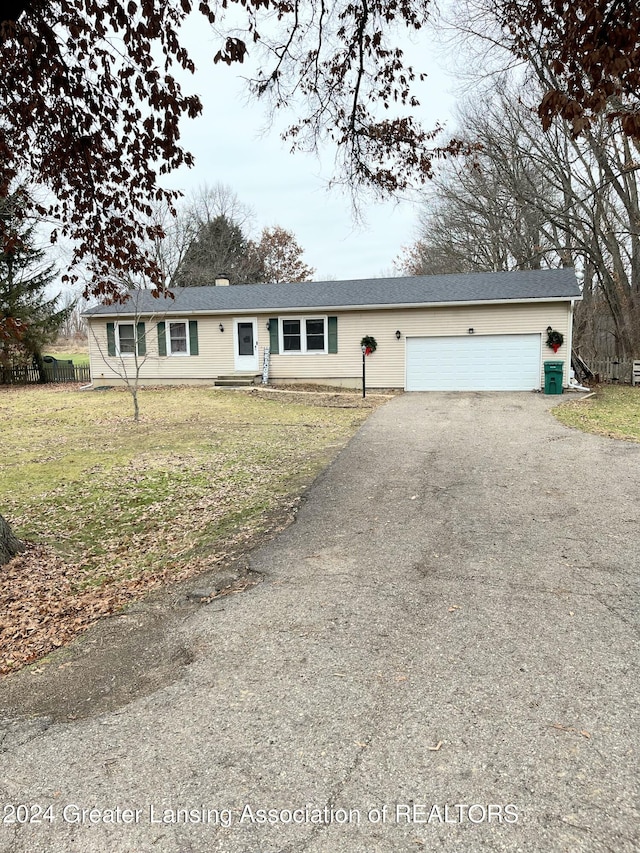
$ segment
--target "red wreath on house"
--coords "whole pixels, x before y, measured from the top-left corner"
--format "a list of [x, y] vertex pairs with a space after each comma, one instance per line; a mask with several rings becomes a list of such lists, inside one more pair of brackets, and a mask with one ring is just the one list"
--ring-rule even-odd
[[363, 337], [360, 343], [362, 349], [364, 347], [364, 354], [368, 356], [376, 351], [377, 347], [377, 343], [374, 337], [368, 335]]
[[547, 339], [546, 343], [549, 348], [553, 349], [554, 353], [557, 353], [558, 349], [561, 347], [564, 341], [564, 336], [559, 332], [549, 327], [547, 329]]

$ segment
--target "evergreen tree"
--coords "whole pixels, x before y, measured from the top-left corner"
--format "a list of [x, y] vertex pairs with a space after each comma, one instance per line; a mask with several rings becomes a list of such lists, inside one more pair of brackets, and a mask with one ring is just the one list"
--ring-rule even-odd
[[249, 243], [238, 223], [224, 215], [218, 215], [212, 220], [202, 224], [188, 247], [172, 281], [172, 286], [209, 286], [215, 284], [215, 279], [222, 275], [228, 277], [231, 284], [239, 284], [254, 283], [260, 280], [260, 270], [254, 269], [253, 255], [249, 250]]
[[55, 339], [62, 324], [73, 309], [73, 305], [59, 310], [57, 306], [59, 296], [48, 298], [45, 291], [55, 278], [56, 271], [53, 265], [46, 263], [44, 251], [35, 245], [34, 226], [27, 226], [16, 210], [18, 195], [5, 200], [0, 211], [4, 232], [11, 235], [4, 243], [4, 251], [0, 251], [0, 366], [9, 367], [22, 366], [32, 361], [37, 365], [41, 382], [47, 381], [42, 358], [42, 347]]

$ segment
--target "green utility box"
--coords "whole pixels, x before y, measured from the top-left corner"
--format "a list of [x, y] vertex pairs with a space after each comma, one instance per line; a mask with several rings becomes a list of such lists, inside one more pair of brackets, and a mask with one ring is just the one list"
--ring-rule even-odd
[[58, 382], [59, 381], [76, 381], [74, 364], [72, 360], [62, 359], [58, 359], [52, 356], [44, 356], [43, 359], [45, 370], [50, 381]]
[[544, 393], [548, 395], [563, 394], [563, 361], [548, 361], [544, 362], [545, 384]]

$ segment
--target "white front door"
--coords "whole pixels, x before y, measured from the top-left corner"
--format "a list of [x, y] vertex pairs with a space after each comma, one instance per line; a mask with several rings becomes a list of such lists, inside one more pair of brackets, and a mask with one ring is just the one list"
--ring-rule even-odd
[[241, 372], [257, 372], [258, 368], [258, 355], [257, 322], [255, 318], [234, 319], [234, 366], [236, 371]]

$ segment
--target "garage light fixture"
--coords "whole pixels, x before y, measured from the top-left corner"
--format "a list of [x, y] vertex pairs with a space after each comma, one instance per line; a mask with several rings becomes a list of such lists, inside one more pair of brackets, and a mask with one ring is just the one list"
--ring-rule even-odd
[[475, 331], [474, 328], [468, 328], [468, 334], [474, 334]]
[[400, 330], [398, 330], [395, 332], [395, 336], [397, 340], [400, 340], [401, 336], [401, 334]]
[[224, 327], [222, 323], [221, 324], [220, 322], [219, 327], [220, 332], [224, 332]]

